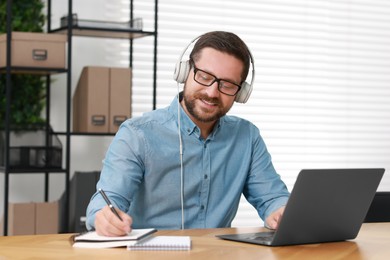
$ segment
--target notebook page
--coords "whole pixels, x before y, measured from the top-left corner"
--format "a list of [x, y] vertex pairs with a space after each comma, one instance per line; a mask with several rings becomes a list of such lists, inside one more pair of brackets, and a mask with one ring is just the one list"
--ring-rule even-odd
[[174, 250], [190, 250], [191, 248], [191, 240], [189, 236], [155, 236], [138, 242], [133, 245], [128, 245], [128, 250], [165, 250], [169, 251]]

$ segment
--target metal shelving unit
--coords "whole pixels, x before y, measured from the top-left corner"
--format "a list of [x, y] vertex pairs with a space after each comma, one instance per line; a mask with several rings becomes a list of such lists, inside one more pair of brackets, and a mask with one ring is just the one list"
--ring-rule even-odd
[[[68, 0], [68, 26], [55, 29], [52, 29], [50, 18], [52, 9], [51, 0], [47, 0], [47, 17], [49, 17], [47, 24], [47, 33], [67, 34], [67, 69], [19, 67], [12, 66], [11, 53], [12, 25], [11, 27], [12, 15], [11, 8], [12, 4], [12, 0], [7, 0], [7, 62], [5, 68], [0, 68], [0, 72], [6, 74], [6, 107], [5, 124], [4, 128], [5, 136], [4, 166], [0, 168], [0, 172], [3, 172], [5, 176], [4, 191], [4, 235], [8, 234], [9, 179], [11, 174], [19, 174], [24, 173], [41, 174], [45, 174], [45, 190], [44, 199], [48, 202], [49, 174], [65, 174], [65, 186], [64, 213], [65, 217], [64, 226], [68, 227], [70, 178], [70, 171], [71, 135], [85, 135], [100, 136], [113, 134], [89, 133], [72, 133], [71, 128], [71, 120], [72, 88], [71, 84], [72, 76], [72, 38], [79, 36], [126, 39], [130, 41], [130, 54], [129, 59], [131, 68], [133, 61], [133, 40], [141, 37], [145, 37], [149, 36], [154, 37], [153, 80], [153, 109], [156, 109], [156, 90], [157, 48], [157, 26], [158, 0], [155, 0], [154, 13], [154, 31], [148, 31], [128, 29], [116, 29], [78, 26], [73, 24], [73, 9], [72, 0]], [[15, 169], [10, 168], [10, 157], [9, 153], [10, 147], [10, 119], [12, 82], [11, 77], [11, 73], [17, 73], [38, 74], [46, 77], [47, 94], [46, 103], [46, 141], [53, 134], [61, 135], [65, 136], [65, 143], [64, 147], [65, 153], [65, 160], [63, 168], [49, 168], [37, 169], [35, 168]], [[62, 132], [49, 132], [50, 124], [50, 76], [59, 73], [66, 73], [66, 129]], [[133, 0], [130, 0], [130, 20], [133, 20]]]

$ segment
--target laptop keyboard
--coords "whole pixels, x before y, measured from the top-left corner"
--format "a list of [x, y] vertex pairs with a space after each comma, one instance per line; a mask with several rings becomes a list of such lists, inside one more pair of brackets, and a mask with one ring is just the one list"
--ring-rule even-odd
[[276, 232], [261, 232], [253, 234], [251, 236], [246, 239], [261, 241], [270, 241], [272, 240], [275, 233]]

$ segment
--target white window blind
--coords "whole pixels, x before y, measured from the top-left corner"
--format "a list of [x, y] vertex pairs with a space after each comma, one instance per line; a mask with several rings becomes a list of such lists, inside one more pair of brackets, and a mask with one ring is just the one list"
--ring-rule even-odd
[[[166, 107], [176, 94], [176, 84], [172, 78], [175, 63], [183, 49], [192, 39], [207, 31], [224, 30], [235, 32], [245, 41], [251, 50], [255, 61], [256, 78], [252, 94], [247, 104], [235, 104], [230, 113], [250, 120], [258, 126], [272, 155], [275, 167], [291, 190], [298, 172], [303, 168], [339, 168], [382, 167], [390, 169], [390, 2], [383, 0], [269, 0], [215, 1], [193, 0], [189, 1], [159, 0], [158, 25], [157, 107]], [[153, 39], [150, 37], [134, 41], [133, 86], [133, 117], [152, 109], [152, 83]], [[153, 16], [154, 0], [135, 1], [134, 16], [143, 18], [145, 30], [153, 30]], [[243, 199], [237, 216], [233, 223], [234, 226], [257, 225], [261, 222], [253, 209]], [[111, 58], [122, 64], [128, 63], [128, 43], [112, 41], [109, 47], [117, 44], [116, 54]], [[390, 173], [386, 173], [379, 190], [390, 190]], [[128, 19], [128, 12], [122, 12], [124, 20]], [[128, 1], [117, 1], [125, 7]]]

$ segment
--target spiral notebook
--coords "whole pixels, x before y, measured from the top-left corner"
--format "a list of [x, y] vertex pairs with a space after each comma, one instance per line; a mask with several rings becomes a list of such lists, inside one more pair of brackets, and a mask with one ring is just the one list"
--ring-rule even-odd
[[100, 236], [94, 231], [87, 232], [82, 234], [76, 235], [72, 237], [73, 243], [73, 247], [90, 248], [99, 248], [122, 247], [126, 247], [127, 245], [134, 244], [143, 239], [145, 239], [153, 233], [157, 232], [157, 230], [153, 228], [148, 229], [133, 229], [132, 232], [125, 236], [113, 237]]
[[177, 250], [182, 251], [191, 250], [191, 240], [189, 236], [152, 236], [152, 237], [136, 242], [138, 243], [128, 245], [127, 248], [129, 250], [136, 250], [157, 251], [175, 251]]

